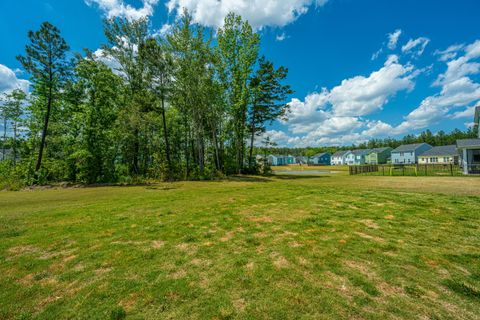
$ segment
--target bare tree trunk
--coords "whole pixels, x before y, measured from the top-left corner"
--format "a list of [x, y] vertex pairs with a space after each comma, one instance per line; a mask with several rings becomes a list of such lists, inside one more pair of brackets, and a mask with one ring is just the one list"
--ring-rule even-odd
[[185, 180], [188, 180], [190, 172], [190, 166], [189, 159], [190, 161], [189, 152], [189, 142], [190, 134], [186, 114], [184, 117], [185, 137], [185, 149], [186, 165], [185, 176]]
[[13, 159], [14, 165], [16, 165], [17, 157], [17, 123], [18, 122], [14, 121], [14, 127], [13, 146]]
[[7, 119], [5, 114], [4, 119], [4, 130], [2, 148], [2, 160], [5, 160], [6, 144], [6, 139], [7, 123]]
[[170, 152], [170, 147], [169, 143], [167, 127], [165, 109], [165, 98], [163, 94], [162, 93], [161, 102], [161, 108], [163, 127], [164, 133], [164, 137], [166, 148], [166, 156], [168, 168], [167, 172], [169, 182], [172, 178], [172, 166]]
[[[47, 109], [44, 121], [44, 127], [43, 127], [41, 140], [39, 153], [35, 171], [37, 174], [41, 167], [44, 150], [46, 139], [47, 133], [50, 117], [52, 105], [52, 96], [53, 94], [52, 89], [52, 85], [50, 82], [49, 89], [49, 93], [47, 99]], [[52, 81], [54, 76], [50, 75], [50, 76], [50, 81]]]
[[253, 149], [255, 133], [255, 119], [253, 115], [252, 119], [251, 130], [250, 145], [249, 158], [249, 162], [250, 168], [253, 168], [254, 161], [253, 160]]

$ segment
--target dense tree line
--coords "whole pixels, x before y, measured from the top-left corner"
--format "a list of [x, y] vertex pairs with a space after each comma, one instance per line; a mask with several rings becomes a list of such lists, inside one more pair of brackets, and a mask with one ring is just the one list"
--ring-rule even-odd
[[[146, 179], [207, 179], [234, 173], [257, 172], [256, 162], [252, 160], [254, 138], [262, 133], [269, 122], [285, 115], [287, 109], [286, 98], [292, 92], [289, 86], [284, 84], [288, 71], [285, 67], [276, 68], [269, 60], [259, 55], [260, 37], [248, 23], [235, 14], [228, 14], [223, 26], [217, 30], [207, 30], [193, 22], [187, 11], [175, 23], [171, 33], [164, 37], [152, 36], [147, 19], [132, 21], [119, 18], [105, 20], [104, 27], [106, 42], [102, 47], [102, 57], [85, 49], [85, 54], [73, 54], [57, 28], [45, 21], [38, 31], [28, 32], [29, 41], [24, 53], [17, 58], [31, 77], [32, 89], [28, 97], [18, 90], [3, 97], [1, 114], [4, 125], [2, 148], [14, 150], [15, 156], [1, 163], [0, 176], [27, 184], [39, 184], [57, 181], [90, 183], [142, 181]], [[115, 66], [104, 64], [107, 59]], [[19, 126], [24, 130], [18, 135]]]
[[337, 151], [359, 149], [369, 149], [383, 147], [389, 147], [396, 148], [401, 145], [406, 144], [423, 143], [427, 143], [433, 146], [455, 145], [457, 140], [460, 139], [476, 138], [477, 136], [478, 128], [472, 127], [464, 131], [455, 129], [449, 133], [445, 133], [444, 131], [439, 131], [435, 134], [428, 130], [422, 132], [418, 135], [407, 135], [400, 139], [389, 138], [381, 139], [372, 139], [364, 143], [342, 146], [318, 147], [295, 148], [277, 147], [265, 140], [266, 146], [256, 148], [255, 152], [259, 154], [275, 154], [301, 156], [312, 156], [318, 153], [324, 152], [328, 152], [332, 154]]

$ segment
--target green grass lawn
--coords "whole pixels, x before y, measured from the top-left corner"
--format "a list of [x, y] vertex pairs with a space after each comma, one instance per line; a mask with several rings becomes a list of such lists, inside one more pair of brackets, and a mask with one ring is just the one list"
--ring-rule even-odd
[[110, 187], [42, 190], [0, 193], [0, 319], [203, 319], [321, 319], [336, 318], [373, 319], [480, 319], [480, 179], [459, 177], [381, 177], [332, 175], [316, 177], [239, 178], [220, 182], [188, 182], [138, 187]]

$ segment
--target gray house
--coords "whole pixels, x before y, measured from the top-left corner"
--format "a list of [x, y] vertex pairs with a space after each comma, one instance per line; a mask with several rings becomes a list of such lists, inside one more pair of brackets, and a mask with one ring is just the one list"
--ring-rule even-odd
[[464, 174], [480, 174], [480, 137], [475, 139], [467, 139], [457, 140], [457, 148], [459, 151], [461, 159], [461, 165], [463, 169]]
[[362, 165], [366, 163], [365, 161], [365, 157], [369, 154], [371, 150], [369, 149], [356, 149], [358, 150], [354, 150], [345, 157], [346, 164], [349, 165]]
[[457, 148], [459, 152], [460, 156], [460, 163], [463, 169], [464, 174], [480, 174], [480, 110], [480, 106], [477, 106], [475, 110], [475, 115], [474, 122], [478, 129], [477, 138], [469, 139], [465, 139], [457, 140]]
[[422, 154], [428, 150], [432, 148], [432, 146], [426, 143], [417, 143], [419, 144], [414, 144], [402, 145], [395, 149], [391, 153], [391, 160], [392, 164], [414, 164], [418, 163], [418, 157]]

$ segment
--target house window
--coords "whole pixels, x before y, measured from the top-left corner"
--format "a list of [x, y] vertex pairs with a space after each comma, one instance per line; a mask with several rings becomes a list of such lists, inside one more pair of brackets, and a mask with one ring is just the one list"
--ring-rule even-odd
[[403, 157], [404, 155], [403, 151], [402, 153], [401, 151], [400, 156]]

